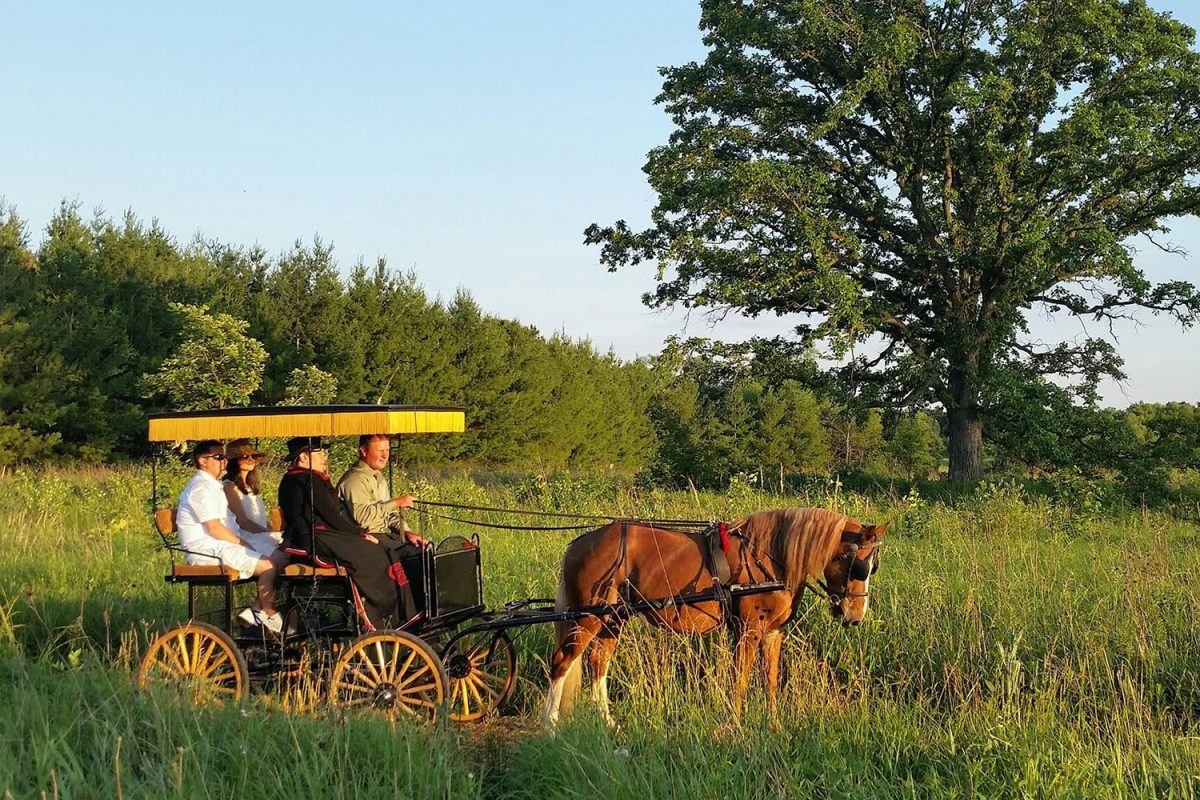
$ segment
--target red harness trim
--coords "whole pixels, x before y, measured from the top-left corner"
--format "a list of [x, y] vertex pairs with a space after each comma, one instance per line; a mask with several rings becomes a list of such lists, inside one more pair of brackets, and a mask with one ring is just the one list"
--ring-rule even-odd
[[409, 584], [409, 579], [405, 571], [400, 563], [397, 562], [390, 565], [387, 572], [388, 576], [399, 586], [403, 587]]
[[718, 525], [718, 530], [722, 551], [727, 554], [729, 550], [728, 522], [722, 521]]

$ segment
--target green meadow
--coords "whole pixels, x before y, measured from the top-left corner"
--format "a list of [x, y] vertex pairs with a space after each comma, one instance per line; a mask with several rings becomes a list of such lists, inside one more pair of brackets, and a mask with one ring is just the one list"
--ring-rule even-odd
[[[868, 521], [892, 520], [866, 623], [854, 632], [841, 629], [814, 598], [787, 631], [780, 729], [772, 728], [757, 684], [740, 725], [732, 721], [727, 637], [681, 638], [631, 623], [614, 662], [610, 684], [618, 730], [606, 729], [584, 700], [553, 738], [537, 727], [552, 633], [546, 626], [521, 632], [519, 689], [500, 717], [476, 726], [393, 724], [378, 715], [348, 715], [326, 706], [291, 712], [273, 695], [255, 695], [240, 706], [194, 708], [167, 691], [142, 693], [132, 686], [137, 662], [151, 635], [185, 615], [185, 591], [162, 582], [165, 563], [148, 515], [149, 469], [20, 473], [0, 482], [0, 797], [415, 797], [544, 798], [1195, 797], [1200, 790], [1200, 529], [1195, 520], [1138, 508], [1108, 509], [1049, 500], [1015, 484], [987, 484], [951, 496], [880, 490], [860, 494], [824, 481], [801, 493], [780, 496], [738, 481], [726, 494], [645, 490], [613, 479], [452, 474], [403, 483], [422, 499], [586, 513], [731, 518], [749, 510], [794, 505], [828, 506]], [[481, 531], [488, 604], [554, 593], [559, 558], [572, 532]], [[422, 531], [436, 537], [466, 530], [462, 524], [422, 518]], [[537, 524], [518, 516], [491, 514], [489, 522]], [[177, 491], [182, 471], [164, 477], [165, 493]]]

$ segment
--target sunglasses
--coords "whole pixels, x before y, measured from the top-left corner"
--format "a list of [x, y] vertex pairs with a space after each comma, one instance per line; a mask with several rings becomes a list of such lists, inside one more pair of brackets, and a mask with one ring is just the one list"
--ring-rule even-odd
[[227, 461], [227, 456], [223, 454], [206, 454], [200, 458], [208, 458], [213, 459], [219, 461]]

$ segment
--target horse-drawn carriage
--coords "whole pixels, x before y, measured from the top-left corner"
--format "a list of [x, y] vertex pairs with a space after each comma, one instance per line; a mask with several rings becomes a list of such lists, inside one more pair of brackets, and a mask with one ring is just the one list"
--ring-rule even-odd
[[[157, 468], [154, 475], [154, 524], [172, 561], [165, 580], [187, 587], [187, 622], [170, 628], [154, 638], [140, 663], [138, 685], [185, 683], [194, 695], [241, 698], [247, 691], [317, 674], [314, 684], [326, 683], [329, 701], [339, 706], [372, 706], [400, 713], [427, 714], [444, 707], [455, 721], [475, 720], [496, 709], [512, 692], [516, 675], [516, 650], [504, 630], [459, 632], [458, 628], [484, 611], [481, 553], [477, 536], [451, 536], [422, 553], [422, 592], [425, 608], [420, 621], [401, 630], [373, 630], [363, 613], [357, 589], [343, 566], [308, 553], [293, 558], [277, 577], [278, 604], [284, 619], [283, 635], [271, 636], [263, 628], [240, 625], [237, 611], [248, 606], [255, 578], [240, 579], [237, 570], [225, 564], [197, 565], [186, 563], [187, 550], [178, 542], [174, 508], [158, 508]], [[344, 436], [381, 433], [391, 435], [462, 432], [465, 424], [462, 409], [401, 406], [328, 406], [231, 409], [156, 415], [150, 418], [150, 441], [167, 442], [243, 437]], [[271, 528], [281, 530], [281, 520], [276, 510]]]
[[[514, 600], [490, 611], [485, 607], [479, 535], [452, 535], [422, 555], [425, 614], [402, 629], [373, 630], [362, 609], [357, 588], [343, 567], [305, 552], [278, 575], [277, 602], [285, 618], [280, 636], [238, 626], [235, 611], [248, 605], [237, 571], [223, 565], [195, 566], [182, 562], [186, 552], [174, 538], [174, 511], [159, 508], [155, 471], [155, 523], [173, 562], [165, 580], [188, 587], [188, 620], [155, 637], [140, 664], [138, 683], [186, 684], [196, 697], [243, 697], [248, 690], [314, 674], [334, 706], [377, 708], [396, 715], [430, 716], [444, 708], [455, 722], [475, 721], [498, 709], [512, 692], [517, 674], [517, 653], [508, 631], [544, 623], [557, 623], [557, 648], [551, 661], [545, 723], [554, 724], [566, 682], [592, 644], [588, 665], [595, 699], [608, 720], [607, 665], [624, 622], [636, 614], [657, 625], [682, 632], [703, 633], [728, 624], [738, 637], [736, 696], [739, 706], [753, 658], [761, 649], [766, 665], [773, 712], [781, 627], [791, 620], [805, 588], [826, 596], [832, 615], [850, 627], [865, 615], [868, 583], [878, 566], [878, 541], [887, 529], [819, 509], [787, 509], [752, 514], [733, 523], [685, 520], [617, 519], [578, 537], [566, 549], [557, 597]], [[158, 442], [263, 437], [391, 435], [464, 431], [464, 411], [456, 408], [399, 406], [327, 406], [236, 409], [156, 415], [150, 419], [150, 440]], [[558, 517], [597, 520], [586, 515], [550, 514]]]

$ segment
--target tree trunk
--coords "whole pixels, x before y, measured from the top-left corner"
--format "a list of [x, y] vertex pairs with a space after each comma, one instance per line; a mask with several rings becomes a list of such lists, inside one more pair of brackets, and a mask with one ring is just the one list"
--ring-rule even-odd
[[952, 369], [949, 377], [950, 401], [945, 403], [949, 424], [949, 478], [953, 481], [977, 481], [983, 478], [982, 419], [975, 382], [972, 378], [976, 361], [973, 357], [969, 360], [970, 366], [964, 369]]
[[949, 479], [955, 481], [979, 481], [983, 476], [982, 443], [982, 421], [978, 405], [965, 408], [948, 407], [949, 431]]

